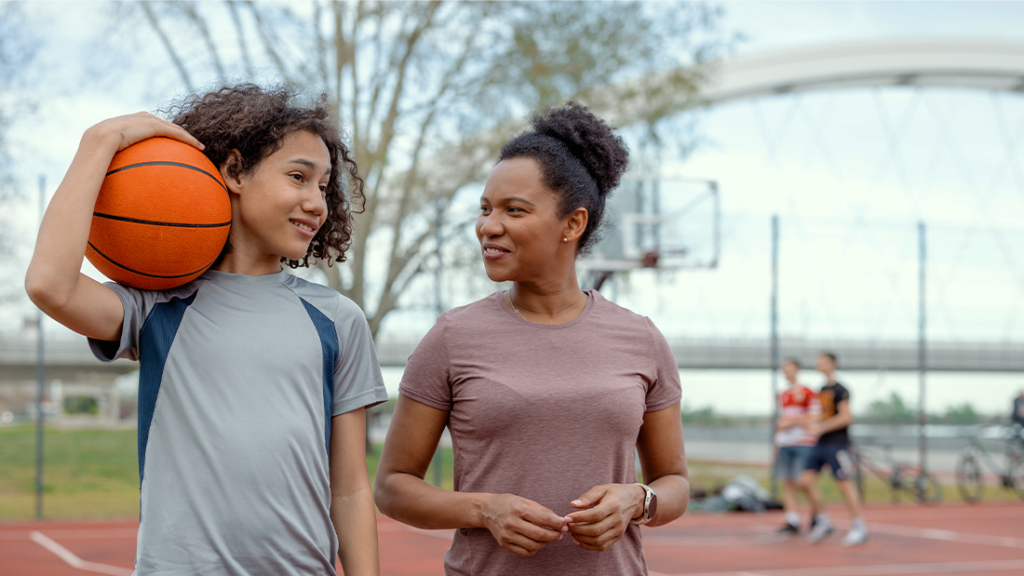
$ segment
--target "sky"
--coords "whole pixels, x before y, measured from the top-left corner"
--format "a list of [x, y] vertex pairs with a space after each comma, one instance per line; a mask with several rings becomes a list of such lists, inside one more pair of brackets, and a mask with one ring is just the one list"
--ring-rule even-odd
[[[668, 337], [757, 338], [768, 335], [770, 217], [780, 216], [780, 327], [784, 336], [818, 339], [914, 339], [917, 333], [917, 222], [927, 221], [929, 246], [928, 333], [932, 339], [1024, 342], [1024, 193], [1015, 187], [1005, 165], [1023, 157], [1006, 155], [1005, 137], [1024, 122], [1024, 97], [963, 90], [931, 90], [916, 96], [908, 89], [860, 89], [775, 97], [724, 105], [696, 114], [701, 145], [687, 158], [665, 158], [664, 177], [708, 179], [718, 182], [722, 201], [722, 250], [719, 268], [659, 274], [640, 272], [611, 284], [605, 291], [621, 304], [651, 317]], [[9, 136], [20, 190], [32, 200], [8, 211], [6, 225], [19, 241], [16, 260], [3, 271], [9, 282], [23, 277], [38, 217], [35, 198], [38, 178], [44, 176], [48, 194], [57, 186], [84, 130], [104, 118], [139, 110], [155, 110], [174, 96], [176, 77], [161, 49], [139, 37], [119, 51], [101, 39], [111, 11], [105, 2], [47, 3], [31, 4], [35, 35], [44, 42], [32, 77], [39, 79], [30, 92], [41, 101], [34, 115], [17, 124]], [[739, 55], [840, 42], [903, 38], [993, 38], [1024, 42], [1024, 2], [725, 2], [724, 28], [744, 35], [734, 50]], [[433, 321], [432, 311], [413, 309], [390, 317], [384, 328], [395, 333], [423, 333]], [[880, 117], [906, 120], [898, 153], [907, 168], [901, 178]], [[0, 307], [0, 330], [17, 330], [34, 311], [22, 301]], [[1007, 375], [990, 401], [994, 408], [1018, 381]], [[453, 297], [448, 307], [466, 303]]]

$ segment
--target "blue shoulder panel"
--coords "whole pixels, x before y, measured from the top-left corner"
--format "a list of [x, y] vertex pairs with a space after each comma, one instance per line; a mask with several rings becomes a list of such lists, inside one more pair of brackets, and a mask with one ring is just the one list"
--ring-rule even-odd
[[142, 483], [145, 466], [145, 456], [150, 428], [168, 354], [186, 309], [194, 302], [196, 291], [185, 299], [175, 297], [167, 302], [155, 305], [145, 320], [140, 336], [140, 348], [139, 352], [140, 366], [138, 408], [138, 452], [140, 483]]
[[340, 353], [340, 349], [334, 322], [319, 310], [304, 299], [300, 298], [318, 333], [322, 349], [323, 393], [325, 412], [325, 439], [328, 456], [330, 452], [331, 419], [333, 414], [334, 392], [334, 368]]

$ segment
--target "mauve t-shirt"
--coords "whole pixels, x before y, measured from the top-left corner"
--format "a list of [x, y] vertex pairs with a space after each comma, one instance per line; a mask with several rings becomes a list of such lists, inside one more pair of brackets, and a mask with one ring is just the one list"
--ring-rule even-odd
[[[585, 310], [572, 321], [555, 325], [535, 324], [515, 315], [504, 302], [503, 291], [443, 314], [411, 355], [399, 388], [401, 395], [448, 413], [454, 453], [454, 489], [462, 492], [509, 493], [533, 500], [561, 515], [575, 511], [569, 503], [596, 485], [637, 482], [634, 451], [644, 412], [668, 408], [681, 400], [678, 366], [666, 340], [651, 321], [604, 299], [599, 292], [589, 291]], [[621, 539], [604, 552], [584, 551], [567, 536], [525, 559], [501, 548], [486, 528], [457, 530], [444, 562], [447, 576], [530, 575], [630, 576], [647, 575], [639, 526], [630, 525]]]

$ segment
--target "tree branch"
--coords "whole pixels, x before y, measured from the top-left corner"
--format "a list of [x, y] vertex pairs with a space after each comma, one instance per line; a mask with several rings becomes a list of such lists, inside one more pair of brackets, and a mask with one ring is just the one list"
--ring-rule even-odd
[[275, 38], [272, 38], [267, 28], [264, 24], [260, 11], [256, 6], [254, 0], [245, 0], [246, 5], [250, 8], [250, 12], [253, 17], [260, 35], [265, 50], [279, 72], [286, 82], [292, 82], [292, 79], [283, 61], [274, 46], [278, 43]]
[[218, 78], [221, 82], [226, 81], [226, 72], [218, 52], [217, 47], [211, 36], [205, 20], [198, 13], [194, 2], [182, 2], [181, 7], [188, 18], [196, 27], [206, 47], [210, 54], [217, 72]]
[[246, 34], [237, 8], [237, 4], [236, 0], [226, 0], [235, 28], [244, 65], [247, 76], [252, 76], [254, 69], [250, 56], [246, 40]]
[[399, 104], [404, 88], [404, 82], [408, 69], [408, 65], [414, 51], [417, 42], [421, 37], [424, 31], [429, 28], [434, 14], [440, 4], [440, 0], [435, 0], [430, 3], [422, 20], [411, 32], [406, 41], [406, 49], [398, 65], [396, 83], [393, 90], [387, 116], [383, 123], [378, 143], [373, 153], [378, 163], [378, 171], [382, 171], [387, 159], [389, 147], [394, 135], [394, 126], [399, 114]]
[[193, 92], [194, 88], [187, 70], [174, 47], [171, 43], [169, 38], [160, 26], [150, 4], [144, 1], [138, 2], [150, 25], [153, 29], [162, 43], [189, 92]]
[[319, 77], [323, 79], [325, 89], [330, 77], [328, 71], [326, 58], [327, 46], [327, 42], [321, 30], [322, 10], [322, 4], [318, 0], [314, 0], [313, 4], [314, 8], [314, 13], [311, 21], [313, 34], [316, 39], [316, 57]]

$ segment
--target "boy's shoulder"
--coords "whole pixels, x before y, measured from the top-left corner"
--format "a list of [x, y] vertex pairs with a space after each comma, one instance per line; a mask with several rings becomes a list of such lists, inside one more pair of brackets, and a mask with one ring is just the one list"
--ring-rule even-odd
[[821, 392], [831, 391], [834, 397], [840, 398], [849, 396], [849, 391], [842, 383], [837, 382], [833, 383], [827, 383], [822, 387]]
[[289, 275], [284, 284], [289, 289], [307, 305], [315, 308], [329, 318], [335, 321], [351, 317], [357, 317], [365, 320], [365, 316], [360, 308], [351, 300], [330, 287], [314, 283], [294, 275]]
[[798, 404], [811, 400], [816, 398], [817, 394], [815, 391], [805, 385], [798, 383], [791, 386], [782, 392], [784, 398]]
[[798, 383], [791, 389], [799, 391], [805, 394], [808, 394], [812, 396], [817, 396], [817, 392], [810, 386], [800, 383]]

